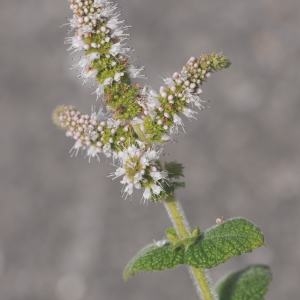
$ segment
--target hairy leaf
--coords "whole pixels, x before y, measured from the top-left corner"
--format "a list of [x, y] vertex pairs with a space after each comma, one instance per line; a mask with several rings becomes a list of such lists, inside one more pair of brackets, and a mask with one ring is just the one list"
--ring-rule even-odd
[[231, 274], [221, 281], [218, 285], [217, 289], [219, 296], [219, 300], [263, 300], [266, 293], [268, 289], [268, 286], [271, 281], [272, 277], [269, 267], [261, 265], [254, 265], [235, 273]]
[[231, 258], [251, 251], [263, 245], [264, 241], [263, 235], [259, 228], [247, 220], [240, 218], [231, 219], [219, 225], [213, 227], [204, 232], [195, 243], [190, 246], [186, 251], [185, 256], [185, 263], [194, 267], [211, 268], [225, 262]]
[[177, 178], [184, 177], [183, 170], [184, 168], [182, 164], [175, 161], [170, 161], [172, 162], [166, 162], [165, 165], [165, 169], [166, 169], [168, 173], [168, 177], [171, 178]]
[[184, 247], [175, 248], [168, 242], [162, 241], [147, 246], [143, 249], [137, 253], [137, 254], [128, 264], [125, 268], [123, 275], [124, 279], [126, 280], [134, 275], [139, 272], [148, 271], [160, 271], [176, 267], [176, 266], [184, 263]]

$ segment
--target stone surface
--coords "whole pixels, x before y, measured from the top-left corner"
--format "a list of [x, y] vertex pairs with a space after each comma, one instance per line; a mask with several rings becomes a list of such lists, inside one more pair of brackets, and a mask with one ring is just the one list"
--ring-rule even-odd
[[[4, 300], [38, 300], [197, 299], [185, 269], [138, 276], [127, 283], [122, 281], [122, 269], [136, 251], [153, 240], [161, 238], [166, 227], [170, 225], [161, 205], [140, 205], [139, 197], [130, 201], [120, 200], [120, 185], [106, 177], [112, 166], [106, 161], [90, 164], [82, 156], [72, 160], [67, 153], [71, 143], [51, 124], [51, 111], [57, 105], [63, 103], [75, 105], [88, 112], [95, 99], [88, 88], [83, 88], [70, 69], [72, 61], [65, 50], [64, 39], [67, 29], [59, 25], [66, 23], [69, 12], [66, 1], [53, 0], [37, 1], [1, 0], [0, 7], [0, 93], [1, 97], [0, 126], [1, 153], [0, 160], [0, 298]], [[300, 212], [300, 117], [300, 73], [299, 69], [300, 49], [299, 29], [300, 25], [300, 0], [255, 0], [251, 1], [229, 0], [167, 0], [161, 1], [121, 0], [120, 4], [124, 16], [133, 27], [131, 45], [135, 47], [137, 62], [145, 65], [150, 84], [158, 88], [162, 77], [179, 69], [189, 56], [212, 50], [223, 51], [233, 62], [231, 69], [213, 76], [205, 88], [204, 97], [211, 100], [211, 109], [200, 114], [198, 121], [186, 124], [187, 134], [179, 137], [177, 143], [167, 147], [167, 158], [184, 162], [186, 169], [187, 189], [179, 193], [188, 216], [194, 226], [209, 227], [219, 217], [243, 216], [252, 220], [264, 229], [267, 244], [266, 248], [232, 261], [214, 271], [212, 275], [215, 280], [228, 271], [242, 268], [249, 263], [269, 263], [275, 275], [267, 300], [295, 299], [299, 298], [300, 254], [299, 216]]]

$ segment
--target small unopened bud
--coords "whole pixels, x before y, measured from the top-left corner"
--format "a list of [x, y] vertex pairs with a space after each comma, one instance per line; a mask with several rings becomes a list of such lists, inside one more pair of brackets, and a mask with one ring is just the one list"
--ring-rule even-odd
[[195, 57], [191, 57], [188, 61], [188, 64], [193, 64], [196, 60], [196, 58]]
[[172, 77], [173, 77], [174, 80], [176, 80], [180, 78], [180, 74], [177, 72], [175, 72]]
[[224, 223], [224, 217], [222, 216], [223, 217], [218, 217], [216, 220], [216, 224], [218, 225], [222, 225], [220, 224]]

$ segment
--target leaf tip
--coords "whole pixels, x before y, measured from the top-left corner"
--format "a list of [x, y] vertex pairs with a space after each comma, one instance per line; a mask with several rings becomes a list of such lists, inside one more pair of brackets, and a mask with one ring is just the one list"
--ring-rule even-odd
[[136, 272], [133, 268], [133, 265], [131, 260], [125, 267], [122, 274], [122, 279], [123, 277], [124, 282], [126, 282], [136, 274]]

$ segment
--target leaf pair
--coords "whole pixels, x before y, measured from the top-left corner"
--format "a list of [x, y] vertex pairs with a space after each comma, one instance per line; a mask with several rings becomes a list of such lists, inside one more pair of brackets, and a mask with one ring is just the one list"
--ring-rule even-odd
[[263, 245], [264, 241], [264, 237], [260, 229], [246, 219], [239, 218], [235, 218], [213, 227], [201, 234], [193, 243], [186, 246], [176, 247], [168, 241], [157, 242], [149, 245], [137, 253], [137, 255], [129, 262], [124, 271], [124, 279], [134, 276], [137, 272], [152, 271], [160, 271], [173, 268], [183, 264], [198, 268], [209, 269], [227, 261], [231, 258], [251, 251]]

